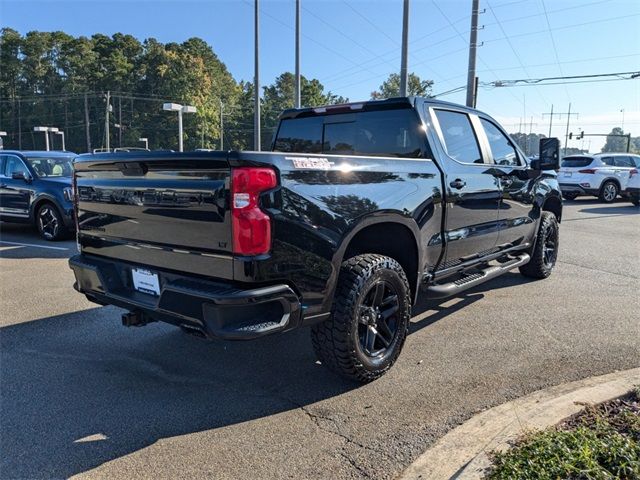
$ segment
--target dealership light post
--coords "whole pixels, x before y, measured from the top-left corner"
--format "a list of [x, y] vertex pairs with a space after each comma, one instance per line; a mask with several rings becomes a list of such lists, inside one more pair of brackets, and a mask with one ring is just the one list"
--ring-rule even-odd
[[7, 133], [4, 131], [0, 131], [0, 150], [2, 150], [4, 148], [3, 143], [3, 137], [7, 136]]
[[174, 103], [163, 103], [163, 110], [168, 111], [174, 111], [178, 112], [178, 118], [179, 140], [179, 151], [183, 153], [183, 113], [196, 113], [197, 110], [195, 106], [182, 105]]
[[61, 136], [61, 142], [62, 150], [64, 151], [66, 150], [65, 145], [65, 136], [64, 131], [58, 131], [54, 134]]
[[50, 147], [49, 132], [54, 133], [59, 132], [58, 128], [55, 127], [37, 126], [33, 128], [34, 133], [35, 132], [43, 132], [45, 135], [45, 141], [46, 151], [50, 151]]
[[148, 149], [148, 138], [146, 137], [141, 137], [140, 139], [139, 137], [139, 142], [144, 142], [145, 146], [145, 149], [149, 150]]

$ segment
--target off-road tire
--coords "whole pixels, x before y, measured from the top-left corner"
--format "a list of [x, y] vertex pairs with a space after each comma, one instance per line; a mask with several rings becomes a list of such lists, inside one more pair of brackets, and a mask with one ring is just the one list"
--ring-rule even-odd
[[[559, 243], [559, 225], [557, 219], [552, 212], [543, 211], [541, 215], [540, 223], [534, 247], [530, 253], [532, 258], [529, 263], [519, 267], [520, 272], [525, 276], [538, 279], [543, 279], [548, 277], [551, 273], [557, 258]], [[554, 249], [553, 256], [549, 262], [544, 252], [548, 252], [548, 245], [549, 235], [554, 243]]]
[[[405, 272], [396, 260], [382, 255], [374, 254], [362, 254], [349, 259], [342, 263], [330, 318], [312, 327], [311, 338], [316, 355], [322, 364], [331, 370], [347, 378], [364, 383], [372, 381], [380, 377], [393, 365], [400, 353], [406, 338], [411, 314], [410, 288]], [[398, 305], [396, 320], [397, 325], [392, 342], [387, 349], [384, 357], [377, 361], [362, 351], [358, 330], [361, 325], [361, 310], [366, 297], [374, 286], [383, 281], [394, 288], [397, 297]]]
[[[41, 237], [42, 238], [48, 241], [56, 241], [64, 239], [69, 235], [69, 231], [65, 228], [63, 218], [56, 206], [53, 203], [47, 202], [39, 206], [35, 214], [35, 225]], [[55, 223], [55, 227], [51, 227], [51, 222]]]
[[[619, 194], [619, 188], [615, 181], [607, 180], [609, 181], [605, 181], [600, 190], [599, 197], [600, 200], [605, 203], [613, 203], [617, 198]], [[614, 196], [609, 192], [615, 192]]]
[[575, 200], [578, 196], [578, 194], [576, 193], [562, 193], [562, 198], [570, 201]]

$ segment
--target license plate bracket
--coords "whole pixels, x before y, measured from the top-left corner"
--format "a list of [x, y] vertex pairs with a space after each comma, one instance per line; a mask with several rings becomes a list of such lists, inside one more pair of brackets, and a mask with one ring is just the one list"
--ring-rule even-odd
[[159, 296], [160, 292], [159, 275], [146, 269], [132, 268], [132, 275], [133, 285], [136, 290], [143, 293], [152, 295]]

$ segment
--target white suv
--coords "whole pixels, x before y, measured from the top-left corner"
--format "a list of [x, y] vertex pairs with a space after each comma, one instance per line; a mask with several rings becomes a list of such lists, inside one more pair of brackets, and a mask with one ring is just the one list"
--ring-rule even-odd
[[562, 194], [565, 199], [572, 200], [581, 195], [590, 195], [599, 197], [602, 202], [609, 203], [614, 202], [618, 195], [625, 190], [632, 169], [640, 167], [640, 156], [629, 154], [604, 153], [589, 155], [575, 155], [564, 157], [562, 161], [558, 177]]

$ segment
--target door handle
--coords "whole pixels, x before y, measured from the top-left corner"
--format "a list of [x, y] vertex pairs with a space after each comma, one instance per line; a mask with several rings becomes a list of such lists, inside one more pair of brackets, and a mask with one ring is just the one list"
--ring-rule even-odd
[[462, 189], [465, 185], [466, 187], [466, 182], [460, 179], [457, 179], [449, 183], [452, 188], [458, 189]]

